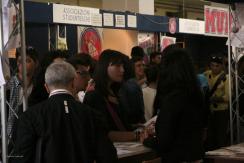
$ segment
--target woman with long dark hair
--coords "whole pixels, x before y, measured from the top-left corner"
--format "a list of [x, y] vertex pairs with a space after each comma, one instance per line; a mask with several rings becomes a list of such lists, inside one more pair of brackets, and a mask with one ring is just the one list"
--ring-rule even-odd
[[196, 75], [194, 71], [192, 60], [186, 50], [180, 48], [175, 45], [171, 45], [164, 50], [163, 55], [158, 86], [157, 91], [154, 108], [158, 110], [158, 116], [155, 128], [159, 146], [159, 152], [163, 163], [193, 162], [198, 161], [203, 157], [204, 151], [203, 147], [202, 134], [204, 126], [204, 118], [203, 114], [204, 108], [204, 103], [200, 88], [199, 87]]
[[87, 104], [101, 113], [101, 117], [106, 125], [105, 127], [108, 132], [110, 137], [112, 141], [123, 141], [132, 140], [136, 137], [133, 132], [126, 132], [130, 130], [130, 127], [127, 120], [125, 111], [122, 107], [119, 97], [119, 91], [124, 78], [124, 63], [125, 55], [117, 51], [113, 50], [104, 50], [101, 54], [96, 66], [94, 78], [95, 82], [95, 90], [87, 93], [84, 99], [84, 103]]

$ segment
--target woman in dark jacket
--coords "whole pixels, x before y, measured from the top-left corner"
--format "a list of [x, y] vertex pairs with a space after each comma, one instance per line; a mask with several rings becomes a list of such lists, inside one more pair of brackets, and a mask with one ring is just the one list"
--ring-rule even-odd
[[159, 152], [163, 163], [167, 163], [192, 162], [197, 161], [203, 158], [204, 151], [203, 147], [202, 134], [204, 126], [203, 105], [203, 98], [199, 87], [191, 58], [185, 50], [179, 48], [175, 45], [171, 45], [164, 50], [163, 55], [157, 92], [154, 107], [159, 111], [155, 129], [159, 144]]
[[104, 50], [101, 54], [95, 70], [94, 81], [95, 79], [95, 90], [87, 93], [84, 99], [84, 103], [95, 109], [101, 113], [101, 117], [106, 125], [105, 127], [108, 132], [109, 136], [112, 141], [127, 141], [136, 139], [134, 132], [128, 131], [131, 130], [128, 120], [126, 111], [123, 107], [120, 100], [119, 95], [119, 91], [121, 87], [122, 82], [124, 78], [124, 54], [114, 50]]

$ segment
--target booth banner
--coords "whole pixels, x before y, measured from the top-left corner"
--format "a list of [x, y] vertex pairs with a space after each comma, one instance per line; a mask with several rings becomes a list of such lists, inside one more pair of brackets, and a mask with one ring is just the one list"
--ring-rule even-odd
[[205, 26], [205, 33], [206, 35], [224, 37], [228, 37], [229, 19], [229, 13], [227, 8], [221, 8], [209, 6], [204, 6], [204, 10]]
[[74, 24], [81, 25], [92, 25], [92, 14], [99, 14], [99, 9], [93, 8], [81, 7], [73, 6], [58, 4], [53, 4], [53, 22], [56, 23]]
[[138, 45], [144, 49], [145, 54], [149, 55], [156, 50], [156, 39], [157, 39], [154, 33], [138, 33]]
[[168, 46], [172, 44], [175, 44], [176, 42], [176, 38], [175, 37], [161, 36], [160, 45], [161, 52]]
[[179, 32], [182, 33], [196, 34], [200, 34], [204, 35], [205, 31], [205, 22], [203, 21], [194, 20], [186, 19], [181, 19], [180, 17], [179, 22]]
[[87, 53], [91, 55], [93, 59], [98, 60], [102, 50], [103, 33], [102, 28], [86, 27], [77, 27], [78, 29], [78, 52], [81, 53]]

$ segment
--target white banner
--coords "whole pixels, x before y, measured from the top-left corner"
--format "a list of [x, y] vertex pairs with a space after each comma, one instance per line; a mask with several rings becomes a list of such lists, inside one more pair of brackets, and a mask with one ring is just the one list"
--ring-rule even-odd
[[204, 34], [205, 32], [205, 22], [203, 21], [194, 20], [186, 19], [181, 19], [180, 17], [179, 22], [179, 32], [182, 33], [198, 34]]
[[92, 14], [99, 14], [99, 9], [93, 8], [81, 7], [73, 6], [58, 4], [53, 4], [53, 22], [56, 23], [74, 24], [81, 25], [92, 25], [91, 20]]

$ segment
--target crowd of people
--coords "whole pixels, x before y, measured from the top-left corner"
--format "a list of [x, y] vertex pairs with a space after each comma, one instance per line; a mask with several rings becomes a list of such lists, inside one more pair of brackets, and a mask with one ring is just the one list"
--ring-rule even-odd
[[[38, 58], [39, 54], [33, 47], [26, 48], [27, 89], [28, 105], [27, 110], [23, 110], [23, 84], [21, 56], [18, 50], [16, 54], [17, 66], [17, 71], [7, 83], [8, 115], [7, 128], [8, 138], [9, 163], [26, 163], [43, 162], [47, 163], [66, 162], [75, 163], [80, 162], [91, 163], [95, 162], [108, 163], [117, 162], [118, 158], [113, 142], [130, 141], [140, 141], [145, 145], [153, 148], [164, 163], [199, 162], [203, 159], [205, 151], [219, 148], [228, 144], [227, 138], [229, 89], [228, 88], [229, 77], [223, 68], [223, 61], [221, 55], [214, 55], [210, 57], [209, 69], [200, 74], [196, 72], [193, 61], [187, 50], [171, 44], [162, 52], [155, 52], [150, 55], [150, 62], [146, 65], [144, 61], [145, 54], [142, 48], [138, 46], [131, 48], [131, 58], [119, 51], [108, 49], [102, 52], [98, 61], [93, 60], [89, 54], [81, 53], [73, 55], [69, 55], [62, 51], [50, 52], [41, 62]], [[144, 123], [157, 115], [157, 120], [145, 127]]]

